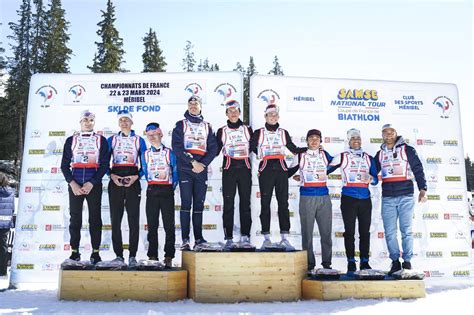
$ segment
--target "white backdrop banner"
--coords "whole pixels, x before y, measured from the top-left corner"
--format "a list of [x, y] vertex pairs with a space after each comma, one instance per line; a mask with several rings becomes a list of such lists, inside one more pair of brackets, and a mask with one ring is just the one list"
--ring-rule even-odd
[[[187, 107], [187, 100], [192, 95], [199, 95], [203, 100], [202, 113], [206, 121], [212, 124], [214, 132], [227, 121], [224, 104], [231, 99], [242, 102], [242, 75], [236, 72], [209, 72], [205, 73], [153, 73], [131, 74], [91, 74], [83, 75], [61, 74], [35, 74], [31, 81], [19, 200], [18, 216], [14, 248], [11, 283], [16, 284], [56, 282], [60, 263], [70, 255], [69, 234], [69, 208], [67, 184], [60, 170], [63, 146], [66, 139], [79, 129], [79, 114], [87, 108], [96, 114], [95, 130], [107, 138], [119, 131], [117, 113], [120, 109], [127, 109], [132, 113], [134, 124], [132, 128], [146, 139], [144, 129], [149, 122], [158, 122], [163, 130], [165, 146], [171, 147], [171, 133], [177, 121], [182, 119]], [[223, 240], [222, 220], [221, 175], [221, 157], [214, 160], [209, 169], [209, 184], [205, 207], [204, 235], [208, 240]], [[107, 187], [109, 179], [107, 175], [103, 179], [102, 212], [103, 227], [101, 255], [104, 260], [116, 258], [112, 249], [109, 205]], [[138, 259], [145, 259], [148, 244], [146, 240], [147, 230], [145, 208], [147, 182], [141, 180], [142, 192], [140, 222], [140, 235]], [[88, 259], [91, 252], [88, 224], [87, 202], [84, 203], [81, 249], [82, 259]], [[181, 241], [179, 222], [180, 197], [177, 187], [175, 216], [177, 227], [176, 234], [177, 246]], [[128, 223], [125, 215], [121, 226], [124, 244], [128, 247]], [[160, 221], [159, 236], [159, 256], [163, 259], [164, 232]], [[180, 254], [178, 250], [175, 262], [180, 263]]]
[[[382, 142], [381, 128], [383, 124], [392, 123], [409, 144], [416, 149], [422, 162], [428, 183], [428, 203], [416, 204], [414, 212], [414, 248], [413, 267], [425, 272], [426, 277], [461, 278], [469, 279], [472, 274], [470, 227], [466, 189], [466, 181], [457, 86], [449, 84], [307, 78], [276, 76], [252, 76], [250, 90], [250, 120], [254, 130], [264, 125], [264, 109], [269, 103], [280, 106], [280, 126], [288, 130], [296, 145], [306, 146], [305, 138], [308, 130], [314, 128], [321, 130], [324, 149], [334, 156], [344, 150], [347, 129], [354, 128], [361, 130], [363, 149], [374, 157]], [[372, 267], [388, 271], [390, 265], [381, 216], [381, 184], [371, 188], [373, 209], [372, 213], [370, 259]], [[329, 176], [328, 184], [333, 206], [333, 267], [346, 271], [346, 263], [343, 234], [344, 228], [340, 207], [341, 177], [339, 170]], [[290, 178], [290, 210], [292, 243], [301, 249], [298, 183]], [[253, 157], [253, 190], [252, 195], [253, 235], [260, 229], [259, 212], [259, 192], [256, 168], [258, 161]], [[279, 232], [276, 200], [273, 196], [271, 230], [273, 240], [279, 240]], [[315, 223], [314, 246], [317, 266], [321, 263], [321, 253], [319, 233]], [[264, 237], [258, 236], [254, 241], [259, 245]], [[288, 153], [287, 162], [291, 164], [292, 154]], [[358, 235], [356, 235], [356, 249], [358, 249]], [[415, 197], [419, 194], [415, 188]]]

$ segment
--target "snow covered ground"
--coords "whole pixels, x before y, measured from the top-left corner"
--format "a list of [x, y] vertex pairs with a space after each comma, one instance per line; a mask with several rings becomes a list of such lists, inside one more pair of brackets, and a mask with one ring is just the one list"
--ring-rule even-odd
[[190, 314], [197, 313], [230, 314], [243, 313], [247, 314], [290, 313], [311, 313], [326, 314], [330, 313], [347, 314], [434, 314], [448, 313], [469, 314], [473, 311], [474, 285], [473, 281], [426, 281], [427, 291], [427, 297], [422, 299], [403, 300], [397, 299], [385, 299], [357, 300], [351, 299], [339, 301], [308, 301], [261, 303], [211, 304], [196, 303], [191, 300], [180, 301], [176, 302], [158, 303], [127, 301], [117, 302], [80, 302], [58, 301], [56, 290], [1, 290], [8, 286], [6, 278], [0, 278], [0, 310], [0, 314], [35, 313], [83, 313], [88, 314], [92, 313], [111, 314], [125, 313], [154, 314], [166, 314], [175, 313]]

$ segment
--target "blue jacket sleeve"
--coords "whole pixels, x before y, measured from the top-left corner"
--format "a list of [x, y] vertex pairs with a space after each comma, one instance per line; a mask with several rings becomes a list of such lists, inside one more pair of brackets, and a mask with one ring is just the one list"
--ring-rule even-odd
[[[113, 136], [112, 136], [108, 138], [107, 139], [108, 147], [109, 151], [109, 155], [111, 159], [113, 156], [113, 149], [112, 144], [113, 140]], [[109, 177], [110, 175], [110, 170], [111, 172], [110, 165], [110, 160], [109, 162], [109, 168], [108, 168], [106, 173]]]
[[170, 162], [172, 170], [173, 189], [175, 189], [177, 186], [179, 182], [179, 180], [177, 168], [176, 157], [173, 151], [171, 151], [170, 156]]
[[[324, 153], [328, 161], [328, 163], [332, 163], [331, 162], [333, 159], [333, 157], [325, 150], [323, 150]], [[327, 173], [328, 175], [329, 173], [329, 166], [328, 164]]]
[[211, 164], [212, 160], [216, 157], [218, 145], [217, 144], [216, 137], [214, 133], [210, 124], [208, 124], [209, 128], [209, 131], [207, 139], [207, 151], [206, 153], [200, 161], [202, 163], [207, 167]]
[[332, 158], [330, 164], [328, 165], [327, 174], [329, 174], [333, 172], [338, 168], [340, 167], [343, 161], [343, 153], [340, 153], [340, 154]]
[[370, 166], [369, 173], [373, 178], [373, 182], [372, 180], [371, 185], [375, 185], [374, 186], [378, 184], [378, 173], [375, 160], [372, 156], [369, 155], [370, 162]]
[[68, 137], [65, 143], [63, 148], [63, 152], [61, 164], [61, 170], [64, 177], [68, 184], [69, 183], [73, 180], [73, 178], [72, 171], [70, 166], [72, 158], [72, 147], [71, 149], [72, 141], [72, 137]]
[[377, 175], [381, 170], [381, 166], [379, 157], [380, 155], [380, 149], [376, 154], [374, 158]]
[[427, 190], [427, 185], [423, 168], [423, 166], [417, 154], [416, 150], [412, 147], [408, 145], [406, 145], [406, 149], [408, 162], [413, 173], [415, 177], [417, 184], [419, 190]]
[[184, 142], [183, 123], [182, 121], [178, 121], [175, 126], [172, 133], [172, 149], [176, 157], [176, 159], [180, 161], [184, 164], [191, 164], [191, 161], [193, 158], [191, 154], [187, 154], [184, 149]]
[[146, 180], [148, 179], [148, 175], [147, 170], [148, 170], [146, 161], [145, 156], [146, 149], [140, 154], [141, 164], [141, 168], [142, 174]]
[[145, 141], [142, 137], [138, 137], [140, 138], [139, 143], [140, 144], [139, 153], [140, 166], [139, 171], [139, 180], [144, 174], [144, 169], [143, 165], [144, 161], [144, 152], [147, 150]]
[[105, 137], [101, 136], [100, 138], [101, 140], [101, 144], [99, 156], [99, 167], [93, 177], [91, 178], [90, 182], [95, 185], [100, 184], [102, 180], [103, 177], [109, 169], [110, 159], [110, 151], [108, 142]]

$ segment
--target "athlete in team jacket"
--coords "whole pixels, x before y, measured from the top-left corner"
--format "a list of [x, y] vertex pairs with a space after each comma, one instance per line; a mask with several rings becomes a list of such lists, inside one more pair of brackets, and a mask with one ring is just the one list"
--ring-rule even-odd
[[79, 250], [81, 234], [83, 205], [84, 199], [87, 201], [89, 218], [89, 229], [91, 240], [93, 250], [90, 259], [93, 264], [102, 261], [99, 252], [101, 241], [102, 226], [101, 211], [102, 183], [102, 178], [108, 170], [110, 157], [108, 144], [106, 139], [93, 131], [95, 123], [95, 115], [87, 110], [81, 113], [80, 120], [81, 131], [68, 138], [64, 145], [61, 167], [61, 171], [69, 185], [68, 190], [69, 194], [70, 222], [69, 226], [71, 253], [70, 259], [80, 261], [80, 255]]
[[237, 188], [239, 193], [239, 209], [241, 233], [241, 243], [250, 243], [251, 215], [250, 201], [251, 191], [251, 167], [249, 157], [250, 152], [249, 147], [251, 137], [253, 133], [251, 127], [243, 124], [239, 117], [241, 112], [240, 105], [237, 101], [233, 100], [226, 103], [226, 114], [228, 118], [226, 125], [218, 129], [217, 133], [218, 155], [222, 149], [223, 157], [222, 191], [223, 195], [223, 217], [224, 233], [226, 242], [225, 247], [230, 248], [233, 243], [234, 209], [234, 201]]
[[184, 115], [185, 119], [178, 121], [176, 124], [172, 134], [172, 147], [177, 159], [181, 204], [180, 217], [182, 240], [181, 250], [190, 250], [190, 244], [189, 244], [191, 217], [191, 203], [193, 206], [193, 211], [192, 218], [195, 246], [206, 242], [202, 234], [202, 226], [204, 203], [207, 190], [208, 167], [212, 161], [216, 157], [217, 149], [217, 145], [215, 136], [209, 123], [204, 120], [201, 111], [202, 102], [200, 97], [193, 95], [188, 100], [188, 109]]
[[270, 218], [271, 214], [270, 207], [271, 199], [274, 188], [278, 204], [278, 213], [281, 238], [280, 245], [288, 250], [294, 250], [294, 248], [287, 239], [290, 229], [289, 207], [288, 200], [288, 171], [286, 163], [284, 159], [286, 154], [285, 148], [295, 154], [306, 151], [306, 148], [298, 148], [292, 141], [288, 131], [280, 127], [278, 123], [279, 117], [279, 111], [277, 105], [271, 104], [266, 107], [265, 114], [265, 126], [255, 131], [251, 139], [250, 148], [262, 160], [259, 164], [259, 184], [261, 196], [261, 210], [260, 217], [262, 228], [262, 233], [265, 238], [261, 248], [264, 249], [272, 244], [270, 238]]

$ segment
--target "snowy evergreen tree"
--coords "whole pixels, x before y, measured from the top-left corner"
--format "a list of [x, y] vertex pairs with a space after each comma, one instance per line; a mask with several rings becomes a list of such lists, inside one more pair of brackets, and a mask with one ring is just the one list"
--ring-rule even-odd
[[32, 73], [44, 72], [43, 69], [43, 65], [45, 58], [46, 43], [48, 39], [47, 16], [43, 3], [43, 0], [33, 0], [35, 7], [35, 12], [32, 16], [32, 23], [33, 27], [31, 31], [31, 69]]
[[279, 63], [278, 58], [276, 55], [274, 58], [273, 65], [274, 65], [272, 69], [268, 72], [268, 74], [279, 75], [284, 75], [283, 71]]
[[191, 42], [187, 39], [186, 44], [186, 45], [184, 49], [185, 53], [185, 56], [182, 60], [182, 66], [184, 71], [189, 72], [193, 72], [196, 61], [194, 57], [194, 53], [192, 50], [194, 47]]
[[144, 63], [144, 68], [143, 72], [166, 72], [165, 68], [167, 64], [163, 55], [163, 51], [160, 49], [158, 40], [155, 32], [150, 28], [149, 32], [148, 32], [143, 39], [144, 43], [145, 51], [142, 55], [143, 65]]
[[250, 90], [250, 80], [251, 76], [258, 73], [255, 66], [253, 56], [251, 56], [249, 62], [249, 66], [248, 66], [244, 76], [244, 97], [243, 95], [244, 101], [244, 111], [243, 115], [244, 121], [245, 123], [249, 123], [249, 112]]
[[97, 46], [97, 51], [94, 56], [93, 65], [87, 67], [94, 73], [105, 73], [124, 72], [127, 71], [121, 68], [122, 63], [124, 63], [123, 58], [123, 54], [126, 52], [122, 49], [123, 45], [123, 41], [119, 34], [119, 33], [114, 24], [116, 20], [115, 15], [115, 8], [111, 0], [108, 0], [106, 11], [101, 10], [103, 19], [97, 24], [99, 27], [97, 34], [100, 38], [100, 42], [94, 42]]

